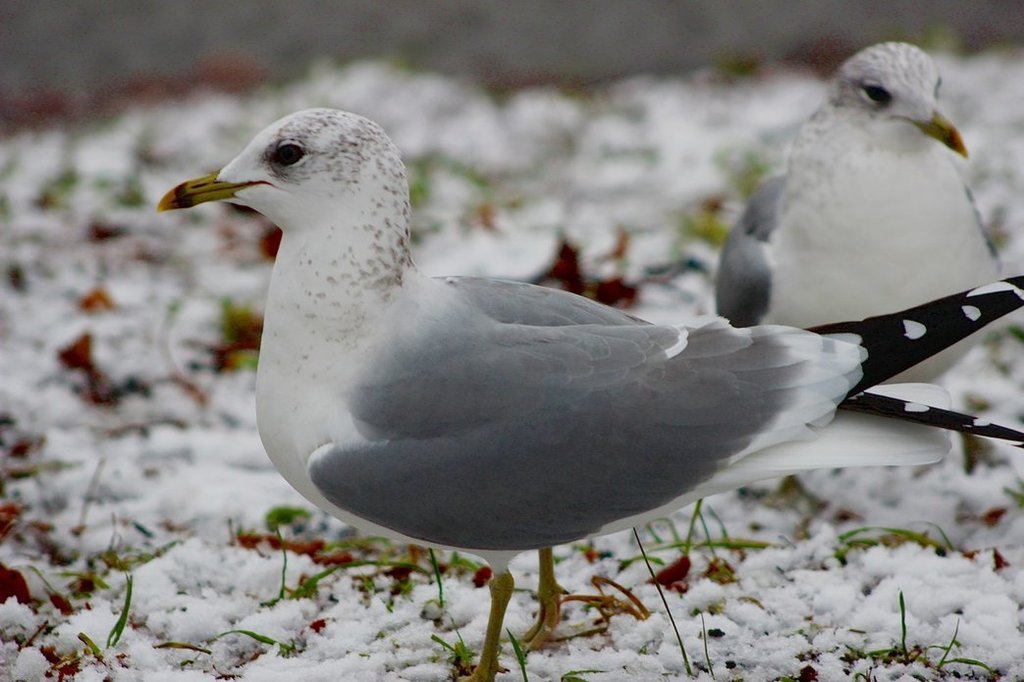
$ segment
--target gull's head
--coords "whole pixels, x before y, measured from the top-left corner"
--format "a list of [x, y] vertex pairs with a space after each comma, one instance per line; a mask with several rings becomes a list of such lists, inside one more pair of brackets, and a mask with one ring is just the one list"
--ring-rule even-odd
[[932, 142], [920, 134], [936, 140], [965, 157], [967, 152], [959, 132], [948, 119], [939, 112], [937, 104], [941, 78], [932, 58], [917, 47], [906, 43], [888, 42], [871, 46], [857, 53], [842, 64], [830, 87], [829, 101], [837, 113], [853, 117], [864, 125], [880, 143], [900, 148], [913, 149]]
[[333, 227], [339, 216], [345, 216], [344, 222], [369, 221], [374, 216], [381, 218], [390, 212], [397, 216], [408, 216], [408, 192], [404, 168], [398, 150], [377, 123], [354, 114], [330, 109], [310, 109], [286, 116], [261, 131], [238, 156], [218, 172], [182, 183], [167, 193], [159, 203], [158, 211], [186, 208], [210, 201], [225, 201], [249, 207], [268, 217], [286, 232]]

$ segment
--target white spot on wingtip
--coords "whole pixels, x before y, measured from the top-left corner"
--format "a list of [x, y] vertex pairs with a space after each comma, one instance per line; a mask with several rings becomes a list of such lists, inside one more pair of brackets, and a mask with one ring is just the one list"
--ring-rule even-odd
[[969, 305], [965, 305], [961, 307], [963, 313], [969, 320], [973, 321], [977, 321], [981, 317], [981, 313], [980, 309], [974, 306]]
[[911, 320], [903, 319], [904, 330], [904, 334], [908, 339], [915, 340], [924, 336], [927, 332], [927, 327], [921, 323]]
[[978, 427], [986, 427], [991, 425], [990, 421], [980, 418], [975, 418], [973, 421], [973, 426]]
[[922, 413], [927, 412], [931, 409], [930, 406], [924, 404], [912, 402], [907, 402], [904, 406], [904, 411], [912, 413]]
[[967, 293], [967, 297], [979, 296], [1006, 291], [1010, 291], [1014, 293], [1023, 300], [1024, 298], [1024, 291], [1010, 283], [1005, 281], [998, 281], [974, 289]]

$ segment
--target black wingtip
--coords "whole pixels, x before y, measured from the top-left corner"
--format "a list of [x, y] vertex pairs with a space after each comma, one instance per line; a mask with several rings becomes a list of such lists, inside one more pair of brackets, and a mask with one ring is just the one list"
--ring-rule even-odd
[[1019, 448], [1024, 448], [1024, 431], [1018, 430], [992, 423], [966, 414], [907, 401], [866, 391], [849, 397], [840, 405], [844, 409], [886, 417], [992, 439], [1006, 441]]
[[842, 322], [814, 327], [809, 330], [821, 334], [853, 334], [859, 336], [861, 345], [868, 350], [868, 356], [862, 365], [863, 376], [859, 383], [850, 391], [852, 395], [885, 381], [931, 357], [1003, 316], [1024, 306], [1024, 276], [1017, 276], [955, 294], [895, 313], [871, 317], [860, 321]]

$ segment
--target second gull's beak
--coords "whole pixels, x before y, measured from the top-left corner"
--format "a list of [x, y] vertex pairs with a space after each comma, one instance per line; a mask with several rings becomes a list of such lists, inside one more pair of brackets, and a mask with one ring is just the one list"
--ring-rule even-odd
[[930, 120], [925, 122], [913, 120], [911, 122], [927, 135], [937, 140], [957, 153], [966, 158], [968, 153], [960, 133], [952, 122], [936, 111]]

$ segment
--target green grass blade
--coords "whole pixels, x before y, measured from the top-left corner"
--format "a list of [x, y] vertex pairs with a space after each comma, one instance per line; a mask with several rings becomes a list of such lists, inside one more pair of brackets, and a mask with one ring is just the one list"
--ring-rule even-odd
[[507, 629], [506, 631], [510, 639], [522, 676], [523, 682], [529, 682], [526, 667], [526, 658], [522, 646], [510, 629]]
[[429, 554], [438, 591], [438, 603], [441, 609], [444, 609], [445, 604], [444, 599], [443, 588], [440, 569], [435, 553], [434, 548], [429, 548]]
[[152, 648], [159, 649], [165, 649], [188, 650], [209, 655], [212, 654], [212, 651], [200, 646], [185, 642], [177, 642], [171, 641], [154, 644]]
[[[681, 653], [687, 675], [693, 678], [693, 673], [684, 644], [662, 589], [656, 578], [653, 568], [648, 558], [641, 541], [637, 530], [634, 526], [633, 531], [646, 566], [662, 601], [666, 613], [674, 630]], [[692, 518], [691, 520], [691, 532], [692, 530]]]
[[126, 574], [126, 586], [125, 597], [120, 616], [109, 633], [106, 644], [107, 648], [116, 647], [122, 636], [128, 620], [131, 602], [133, 585], [133, 579], [130, 574]]
[[957, 618], [953, 634], [948, 644], [943, 649], [943, 654], [936, 666], [940, 670], [945, 663], [953, 647], [956, 643], [956, 639], [958, 632], [960, 620], [961, 619]]
[[904, 595], [901, 589], [898, 596], [899, 601], [901, 632], [901, 648], [902, 652], [905, 657], [908, 655], [907, 641], [906, 610]]
[[102, 652], [96, 643], [84, 632], [80, 632], [77, 636], [79, 640], [83, 642], [89, 649], [93, 656], [102, 661], [103, 657]]
[[706, 663], [709, 671], [713, 680], [717, 680], [713, 667], [709, 652], [708, 643], [708, 638], [705, 621], [704, 613], [702, 611], [700, 615], [701, 621], [703, 640], [703, 646]]

